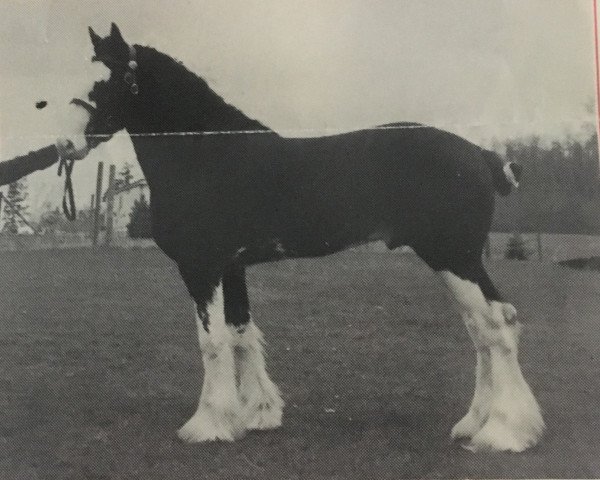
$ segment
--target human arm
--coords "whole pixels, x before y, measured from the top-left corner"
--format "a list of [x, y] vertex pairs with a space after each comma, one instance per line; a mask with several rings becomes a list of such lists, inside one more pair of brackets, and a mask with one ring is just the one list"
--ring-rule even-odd
[[17, 180], [38, 170], [42, 170], [54, 164], [61, 158], [72, 159], [76, 160], [84, 158], [89, 150], [86, 148], [76, 150], [70, 140], [66, 139], [58, 139], [55, 145], [51, 145], [29, 153], [25, 155], [16, 157], [8, 161], [0, 162], [0, 186], [12, 183]]
[[59, 154], [56, 145], [50, 145], [22, 156], [18, 156], [8, 161], [0, 162], [0, 185], [4, 185], [12, 183], [29, 174], [35, 171], [44, 169], [56, 163], [59, 159]]

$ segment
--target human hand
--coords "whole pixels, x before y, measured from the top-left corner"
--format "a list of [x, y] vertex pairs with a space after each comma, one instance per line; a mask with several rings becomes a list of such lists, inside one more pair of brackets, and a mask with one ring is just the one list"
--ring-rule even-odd
[[80, 160], [86, 157], [89, 151], [88, 145], [84, 145], [79, 148], [76, 147], [72, 141], [66, 138], [59, 138], [56, 142], [56, 147], [58, 151], [61, 158], [69, 160]]

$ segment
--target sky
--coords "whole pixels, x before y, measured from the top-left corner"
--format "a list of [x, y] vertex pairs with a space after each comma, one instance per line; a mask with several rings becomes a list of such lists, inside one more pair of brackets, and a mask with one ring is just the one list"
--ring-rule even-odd
[[[0, 161], [51, 143], [68, 123], [53, 108], [80, 94], [100, 72], [90, 61], [92, 51], [86, 26], [90, 25], [101, 35], [107, 35], [112, 21], [117, 23], [127, 41], [152, 46], [175, 57], [207, 81], [227, 101], [286, 136], [314, 136], [399, 121], [417, 121], [450, 130], [486, 147], [495, 139], [529, 135], [550, 139], [581, 131], [584, 123], [592, 121], [595, 98], [592, 0], [224, 0], [118, 0], [8, 0], [0, 1]], [[79, 207], [87, 206], [95, 187], [96, 162], [137, 164], [129, 140], [124, 134], [97, 149], [75, 166], [74, 184]], [[45, 203], [60, 204], [62, 183], [53, 168], [28, 176], [29, 201], [33, 218]], [[34, 108], [36, 100], [47, 99], [50, 107], [41, 111]]]

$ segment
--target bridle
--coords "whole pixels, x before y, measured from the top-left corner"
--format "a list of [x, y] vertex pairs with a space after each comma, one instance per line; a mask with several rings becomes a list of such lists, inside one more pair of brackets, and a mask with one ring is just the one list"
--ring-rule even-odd
[[[101, 61], [110, 67], [112, 65], [125, 66], [126, 70], [123, 76], [123, 81], [127, 84], [132, 95], [138, 95], [139, 91], [139, 87], [137, 81], [137, 72], [138, 65], [137, 61], [136, 48], [132, 45], [128, 45], [129, 53], [129, 59], [127, 63], [108, 57], [92, 57], [92, 61]], [[65, 185], [63, 195], [63, 211], [67, 220], [74, 221], [76, 218], [76, 209], [74, 197], [72, 178], [71, 177], [75, 160], [61, 157], [58, 170], [58, 176], [61, 176], [64, 169], [65, 174]], [[90, 115], [91, 120], [97, 114], [97, 109], [87, 101], [77, 98], [73, 98], [70, 103], [84, 108]], [[92, 140], [88, 137], [87, 142], [90, 149], [95, 147], [100, 143], [99, 139]], [[109, 117], [105, 121], [110, 122]]]
[[136, 72], [138, 67], [137, 58], [137, 53], [134, 45], [128, 45], [129, 55], [129, 60], [125, 62], [110, 57], [102, 56], [96, 56], [92, 57], [92, 62], [101, 61], [110, 68], [111, 65], [118, 66], [125, 66], [126, 70], [123, 76], [123, 80], [129, 87], [130, 92], [134, 95], [138, 95], [139, 91], [139, 87], [137, 81], [137, 74]]

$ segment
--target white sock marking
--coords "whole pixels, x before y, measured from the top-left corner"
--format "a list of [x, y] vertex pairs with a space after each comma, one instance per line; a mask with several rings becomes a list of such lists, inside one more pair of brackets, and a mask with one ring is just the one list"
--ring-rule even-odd
[[240, 334], [234, 327], [230, 327], [236, 339], [236, 346], [235, 350], [237, 366], [239, 370], [239, 392], [244, 412], [246, 427], [250, 429], [272, 429], [280, 426], [281, 422], [283, 403], [278, 389], [268, 376], [264, 358], [263, 338], [262, 333], [251, 320]]
[[222, 286], [220, 284], [214, 292], [214, 297], [207, 307], [208, 323], [208, 333], [204, 328], [201, 318], [196, 314], [198, 333], [204, 368], [204, 380], [199, 400], [198, 409], [191, 419], [179, 430], [179, 434], [182, 439], [189, 441], [224, 440], [233, 440], [243, 434], [244, 430], [241, 419], [241, 407], [238, 397], [232, 333], [225, 323]]
[[534, 445], [538, 442], [544, 429], [544, 423], [537, 403], [523, 376], [517, 359], [519, 328], [518, 324], [508, 324], [516, 313], [512, 305], [498, 302], [487, 302], [478, 286], [472, 282], [461, 279], [450, 272], [444, 271], [439, 274], [451, 292], [478, 351], [478, 362], [475, 393], [468, 413], [454, 428], [452, 433], [454, 437], [471, 437], [469, 448], [476, 451], [483, 449], [521, 451]]

